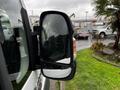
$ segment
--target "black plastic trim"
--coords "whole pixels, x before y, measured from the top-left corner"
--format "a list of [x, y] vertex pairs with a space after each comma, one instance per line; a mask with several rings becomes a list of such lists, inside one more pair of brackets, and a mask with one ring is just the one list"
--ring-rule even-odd
[[[70, 60], [71, 60], [70, 64], [68, 64], [72, 69], [71, 74], [66, 77], [62, 78], [55, 78], [47, 77], [48, 76], [44, 75], [43, 70], [43, 66], [40, 68], [42, 68], [41, 71], [44, 76], [48, 78], [58, 80], [69, 80], [73, 78], [76, 70], [76, 62], [72, 59], [74, 58], [73, 55], [73, 29], [72, 24], [70, 19], [65, 13], [57, 11], [46, 11], [42, 13], [40, 17], [40, 26], [42, 30], [42, 26], [45, 16], [49, 14], [58, 14], [64, 17], [65, 20], [68, 26], [69, 33], [70, 43], [70, 50], [71, 48], [70, 53], [70, 57], [71, 55]], [[42, 44], [41, 42], [42, 38], [40, 33], [40, 35], [40, 47]], [[56, 63], [56, 65], [59, 63], [54, 62], [55, 65]], [[39, 32], [41, 33], [41, 31]]]
[[12, 84], [10, 80], [9, 76], [6, 65], [5, 60], [4, 58], [2, 48], [0, 43], [0, 90], [13, 90]]
[[21, 14], [23, 22], [23, 24], [25, 31], [27, 42], [29, 57], [29, 70], [33, 70], [40, 69], [40, 63], [38, 63], [38, 59], [39, 59], [37, 55], [36, 54], [36, 46], [38, 42], [37, 41], [35, 37], [34, 38], [34, 34], [32, 37], [32, 32], [29, 21], [26, 9], [22, 8], [21, 9]]

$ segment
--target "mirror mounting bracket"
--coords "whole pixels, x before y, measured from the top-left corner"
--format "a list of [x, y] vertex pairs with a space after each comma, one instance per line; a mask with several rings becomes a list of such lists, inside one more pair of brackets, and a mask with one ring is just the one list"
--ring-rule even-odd
[[5, 38], [3, 32], [2, 25], [1, 24], [1, 20], [0, 22], [0, 43], [3, 43]]
[[4, 41], [4, 37], [3, 32], [0, 31], [0, 43], [3, 43]]
[[40, 26], [34, 26], [33, 29], [35, 31], [32, 32], [32, 36], [40, 35]]

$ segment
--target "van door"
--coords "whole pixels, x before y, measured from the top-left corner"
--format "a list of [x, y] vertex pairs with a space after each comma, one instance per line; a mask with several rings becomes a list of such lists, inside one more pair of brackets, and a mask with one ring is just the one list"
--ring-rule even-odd
[[[0, 17], [1, 27], [3, 31], [4, 37], [4, 42], [2, 44], [2, 48], [3, 52], [7, 67], [9, 74], [11, 80], [15, 90], [21, 90], [22, 88], [25, 84], [28, 78], [31, 73], [31, 71], [28, 72], [29, 64], [29, 57], [27, 41], [25, 29], [24, 29], [22, 20], [20, 12], [21, 8], [21, 6], [19, 2], [19, 0], [0, 0]], [[34, 85], [33, 88], [30, 89], [33, 90], [35, 86]], [[35, 73], [35, 76], [38, 77], [36, 74], [38, 73]], [[30, 77], [33, 78], [33, 77], [34, 76]], [[34, 83], [36, 83], [35, 81]]]

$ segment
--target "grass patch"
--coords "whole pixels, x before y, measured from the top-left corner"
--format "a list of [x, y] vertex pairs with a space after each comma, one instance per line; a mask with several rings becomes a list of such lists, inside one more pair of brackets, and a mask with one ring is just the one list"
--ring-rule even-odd
[[55, 84], [56, 88], [56, 90], [60, 90], [60, 81], [58, 79]]
[[92, 57], [92, 51], [90, 49], [86, 49], [78, 52], [76, 63], [77, 61], [77, 69], [76, 74], [74, 78], [74, 79], [71, 80], [66, 82], [66, 89], [64, 90], [120, 90], [120, 69], [116, 67], [109, 64], [103, 63], [104, 62], [99, 62], [99, 61]]
[[119, 63], [114, 62], [116, 61], [111, 61], [106, 58], [106, 56], [102, 55], [104, 56], [100, 55], [94, 54], [92, 56], [101, 62], [108, 63], [106, 64], [111, 64], [112, 65], [120, 68], [120, 67]]
[[[94, 58], [98, 57], [98, 59], [104, 62], [112, 64], [116, 66], [120, 67], [120, 52], [115, 52], [115, 53], [111, 55], [103, 54], [102, 52], [98, 53], [94, 52], [93, 57], [96, 57]], [[99, 59], [100, 58], [102, 59]]]

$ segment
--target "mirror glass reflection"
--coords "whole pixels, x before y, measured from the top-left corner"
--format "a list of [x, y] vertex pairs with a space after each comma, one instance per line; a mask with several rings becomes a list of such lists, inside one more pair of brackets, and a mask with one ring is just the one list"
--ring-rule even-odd
[[[49, 14], [45, 16], [42, 26], [43, 30], [42, 28], [42, 50], [43, 52], [41, 54], [44, 60], [46, 60], [52, 62], [64, 59], [65, 58], [69, 58], [70, 56], [69, 47], [70, 49], [69, 33], [67, 24], [63, 16], [56, 14]], [[70, 59], [68, 59], [68, 64], [70, 61]]]

